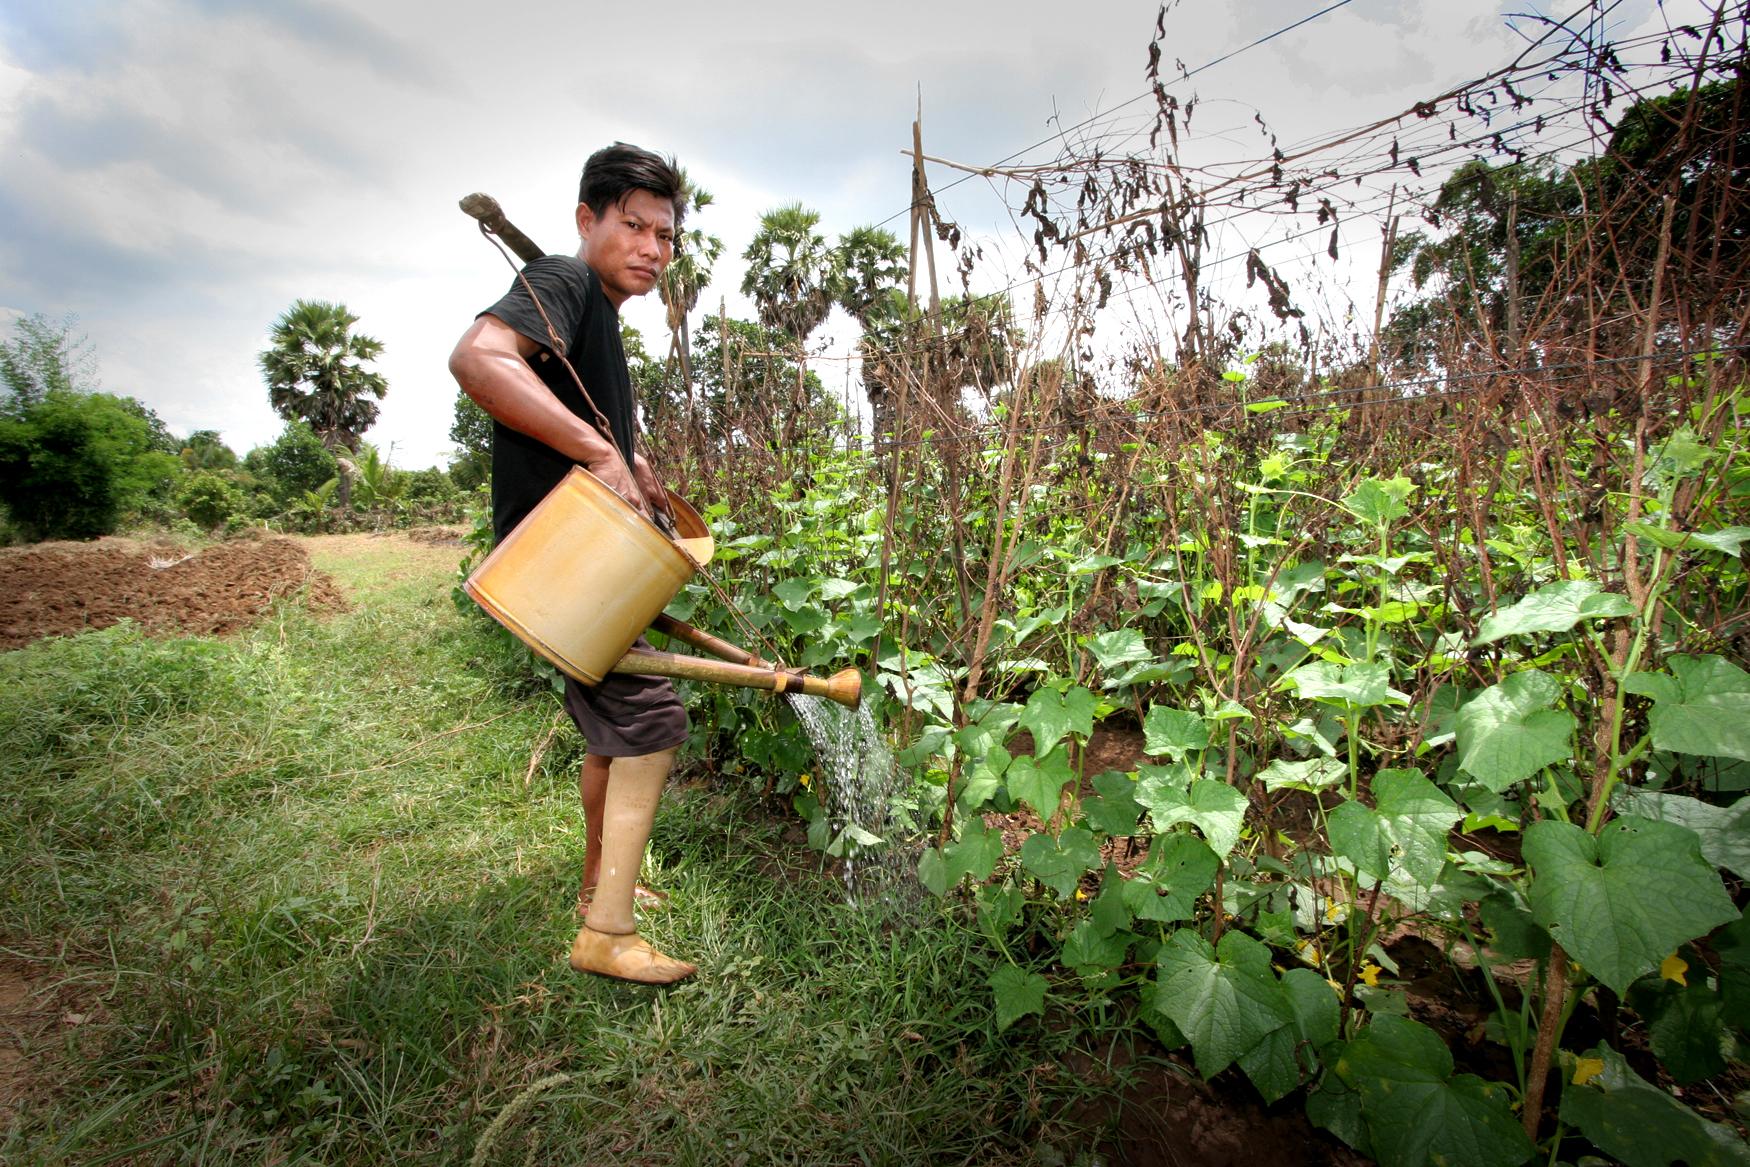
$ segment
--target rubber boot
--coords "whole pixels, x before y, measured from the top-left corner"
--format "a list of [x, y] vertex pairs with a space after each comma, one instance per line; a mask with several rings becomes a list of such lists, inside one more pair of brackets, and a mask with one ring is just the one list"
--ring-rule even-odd
[[633, 911], [636, 883], [657, 806], [676, 750], [612, 760], [603, 814], [601, 871], [589, 913], [572, 946], [569, 962], [573, 969], [644, 984], [669, 984], [696, 973], [696, 965], [671, 959], [652, 948], [637, 933]]

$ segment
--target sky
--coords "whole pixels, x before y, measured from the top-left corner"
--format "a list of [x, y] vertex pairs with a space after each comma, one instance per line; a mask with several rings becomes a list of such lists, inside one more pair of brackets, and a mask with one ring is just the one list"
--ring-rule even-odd
[[[240, 453], [279, 432], [255, 361], [275, 317], [297, 298], [343, 301], [381, 342], [390, 390], [371, 438], [409, 468], [445, 462], [455, 388], [445, 365], [456, 336], [509, 285], [510, 270], [455, 204], [477, 189], [498, 197], [511, 219], [549, 251], [574, 251], [577, 172], [592, 149], [620, 139], [675, 156], [717, 200], [688, 223], [723, 238], [728, 252], [700, 306], [749, 317], [739, 258], [765, 209], [796, 199], [820, 212], [828, 235], [881, 220], [905, 234], [911, 122], [921, 102], [925, 153], [974, 164], [1051, 154], [1053, 133], [1146, 92], [1145, 66], [1155, 3], [934, 0], [883, 4], [503, 2], [487, 6], [442, 1], [334, 3], [312, 0], [0, 0], [0, 314], [74, 315], [96, 346], [104, 390], [140, 397], [177, 433], [214, 428]], [[1524, 46], [1525, 4], [1496, 0], [1351, 0], [1336, 10], [1174, 86], [1240, 130], [1260, 114], [1285, 143], [1389, 115], [1507, 61]], [[1324, 9], [1332, 0], [1183, 2], [1165, 16], [1164, 61], [1194, 68]], [[974, 233], [1003, 233], [1009, 220], [982, 179], [944, 192], [941, 209]], [[624, 309], [653, 352], [666, 352], [666, 329], [655, 296]], [[1653, 18], [1654, 0], [1621, 0], [1612, 19], [1631, 30]], [[841, 319], [822, 335], [842, 341], [851, 329]], [[830, 388], [844, 362], [821, 365]], [[932, 167], [938, 189], [957, 176]]]

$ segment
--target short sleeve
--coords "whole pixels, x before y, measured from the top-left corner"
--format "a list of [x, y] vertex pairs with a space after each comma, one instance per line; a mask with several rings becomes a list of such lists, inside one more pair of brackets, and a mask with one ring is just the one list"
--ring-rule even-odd
[[[568, 345], [573, 342], [599, 291], [592, 272], [576, 258], [564, 256], [545, 256], [527, 265], [521, 273], [533, 290], [559, 338]], [[520, 278], [515, 279], [507, 293], [496, 303], [479, 314], [492, 314], [519, 333], [545, 348], [552, 348], [546, 323]]]

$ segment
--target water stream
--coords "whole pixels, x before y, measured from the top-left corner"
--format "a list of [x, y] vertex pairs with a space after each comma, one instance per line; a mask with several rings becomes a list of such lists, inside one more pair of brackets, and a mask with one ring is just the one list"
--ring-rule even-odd
[[896, 904], [914, 898], [912, 830], [892, 806], [906, 779], [867, 707], [852, 710], [820, 697], [789, 693], [786, 697], [814, 747], [819, 761], [823, 802], [843, 861], [847, 895], [853, 903], [887, 902]]

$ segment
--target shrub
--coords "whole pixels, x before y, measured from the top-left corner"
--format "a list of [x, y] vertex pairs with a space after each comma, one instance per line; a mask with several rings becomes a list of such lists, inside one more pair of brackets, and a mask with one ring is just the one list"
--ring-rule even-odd
[[273, 443], [252, 449], [244, 459], [244, 467], [254, 477], [268, 486], [282, 510], [307, 491], [316, 490], [339, 473], [335, 455], [325, 447], [308, 426], [300, 422], [287, 423], [281, 434]]
[[247, 500], [241, 491], [222, 475], [209, 471], [201, 471], [189, 477], [177, 496], [177, 502], [186, 515], [198, 526], [210, 530], [218, 527], [233, 515], [243, 511], [247, 505]]
[[139, 509], [150, 495], [165, 488], [179, 469], [176, 458], [157, 449], [160, 443], [142, 405], [108, 394], [53, 390], [0, 419], [0, 501], [7, 506], [12, 520], [28, 538], [92, 539], [112, 532], [122, 517]]
[[405, 499], [410, 502], [432, 502], [441, 503], [453, 501], [461, 494], [447, 473], [435, 466], [427, 469], [408, 472]]

